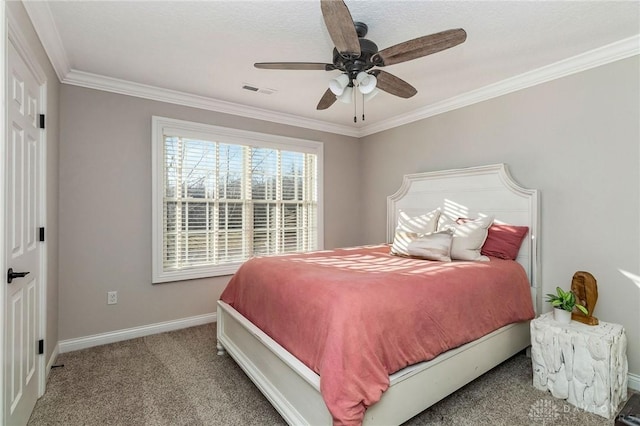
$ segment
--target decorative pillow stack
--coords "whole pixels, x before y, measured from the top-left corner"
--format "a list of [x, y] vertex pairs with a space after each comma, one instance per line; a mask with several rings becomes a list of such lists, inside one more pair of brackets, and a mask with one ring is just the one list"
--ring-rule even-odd
[[412, 217], [401, 211], [399, 213], [397, 229], [408, 232], [425, 233], [435, 232], [437, 228], [438, 222], [441, 212], [439, 208], [421, 215]]
[[446, 230], [443, 232], [436, 232], [439, 217], [441, 212], [439, 208], [430, 212], [420, 216], [410, 217], [403, 212], [400, 213], [393, 243], [391, 249], [391, 254], [396, 255], [430, 260], [445, 261], [451, 261], [450, 253], [451, 243], [453, 232]]
[[488, 230], [488, 235], [481, 252], [484, 255], [510, 260], [516, 260], [523, 241], [529, 230], [528, 226], [520, 226], [494, 223]]
[[447, 230], [422, 234], [397, 230], [391, 250], [391, 254], [428, 260], [442, 261], [451, 262], [451, 246], [453, 234], [453, 230]]
[[438, 230], [454, 230], [451, 251], [451, 258], [457, 260], [482, 261], [489, 261], [488, 257], [481, 254], [481, 249], [487, 238], [489, 227], [493, 224], [494, 216], [483, 217], [473, 220], [468, 220], [460, 223], [445, 215], [440, 215], [438, 223]]
[[475, 219], [463, 218], [454, 219], [442, 213], [439, 208], [423, 215], [412, 217], [403, 212], [400, 213], [393, 243], [391, 249], [391, 254], [396, 255], [429, 260], [446, 261], [456, 260], [477, 261], [489, 261], [488, 256], [511, 260], [516, 260], [521, 245], [529, 230], [528, 226], [519, 226], [493, 223], [494, 216], [480, 217]]

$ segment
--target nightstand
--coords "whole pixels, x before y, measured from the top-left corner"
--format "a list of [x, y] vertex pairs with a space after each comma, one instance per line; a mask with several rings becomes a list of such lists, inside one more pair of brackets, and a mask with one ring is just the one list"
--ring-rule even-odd
[[602, 322], [596, 326], [591, 326], [574, 321], [566, 325], [554, 321], [552, 313], [546, 313], [531, 321], [531, 336], [532, 342], [531, 355], [533, 367], [533, 384], [537, 389], [550, 391], [554, 397], [564, 399], [568, 402], [582, 409], [613, 420], [619, 406], [627, 397], [627, 377], [628, 369], [626, 353], [627, 342], [624, 329], [621, 325]]

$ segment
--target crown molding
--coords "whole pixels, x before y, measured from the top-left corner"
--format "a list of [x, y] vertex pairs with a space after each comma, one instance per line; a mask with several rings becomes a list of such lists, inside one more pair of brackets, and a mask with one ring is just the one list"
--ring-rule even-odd
[[23, 32], [19, 26], [16, 19], [8, 8], [6, 11], [7, 35], [8, 39], [13, 45], [18, 53], [25, 62], [36, 78], [38, 84], [44, 84], [47, 79], [46, 74], [38, 62], [35, 55], [32, 50]]
[[355, 128], [317, 120], [310, 119], [290, 114], [282, 113], [197, 95], [133, 82], [80, 71], [72, 69], [62, 81], [62, 83], [158, 101], [240, 116], [248, 118], [278, 123], [310, 129], [356, 137], [359, 137], [359, 130]]
[[416, 110], [410, 113], [396, 116], [367, 126], [361, 129], [361, 137], [376, 133], [477, 103], [514, 92], [563, 77], [640, 54], [640, 35], [631, 37], [537, 69], [510, 78]]
[[68, 84], [186, 106], [224, 113], [315, 130], [360, 138], [474, 104], [616, 61], [640, 54], [640, 34], [516, 76], [418, 109], [406, 114], [399, 115], [358, 128], [257, 108], [187, 93], [113, 78], [72, 69], [49, 7], [48, 3], [43, 1], [22, 1], [61, 83]]
[[22, 3], [29, 17], [49, 59], [50, 60], [59, 80], [63, 81], [64, 77], [69, 73], [71, 69], [66, 51], [64, 47], [48, 3], [44, 1], [23, 1]]

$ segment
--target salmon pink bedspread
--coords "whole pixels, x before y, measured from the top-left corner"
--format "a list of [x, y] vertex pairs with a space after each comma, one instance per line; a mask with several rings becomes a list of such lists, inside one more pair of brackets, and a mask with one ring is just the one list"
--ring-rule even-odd
[[446, 351], [476, 339], [510, 323], [532, 319], [534, 315], [528, 279], [521, 265], [514, 261], [491, 258], [490, 262], [471, 262], [459, 261], [447, 263], [403, 258], [390, 255], [388, 244], [302, 254], [252, 258], [239, 269], [221, 295], [221, 299], [229, 304], [319, 375], [322, 396], [336, 424], [354, 425], [362, 423], [365, 409], [379, 400], [389, 385], [389, 374], [421, 361], [429, 360]]

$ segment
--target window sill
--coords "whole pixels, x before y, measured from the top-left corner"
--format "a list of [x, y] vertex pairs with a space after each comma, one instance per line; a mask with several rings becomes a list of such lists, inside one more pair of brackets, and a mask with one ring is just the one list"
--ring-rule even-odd
[[206, 278], [213, 278], [225, 276], [230, 276], [234, 274], [243, 262], [207, 268], [197, 268], [174, 271], [170, 271], [154, 272], [152, 279], [152, 284], [156, 284]]

